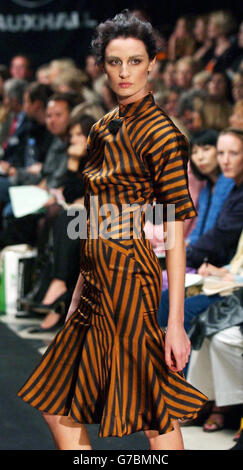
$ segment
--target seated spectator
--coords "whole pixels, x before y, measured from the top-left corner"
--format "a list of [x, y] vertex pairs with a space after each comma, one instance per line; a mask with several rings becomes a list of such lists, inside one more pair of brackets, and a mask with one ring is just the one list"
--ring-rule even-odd
[[243, 131], [243, 99], [242, 99], [238, 101], [237, 101], [233, 108], [232, 113], [229, 118], [229, 122], [230, 126], [237, 129], [242, 129]]
[[[4, 65], [1, 64], [0, 67], [0, 146], [5, 141], [9, 132], [10, 127], [12, 119], [12, 115], [7, 105], [3, 103], [4, 97], [4, 83], [10, 78], [10, 74], [8, 68]], [[2, 148], [0, 147], [0, 158], [2, 157], [3, 153], [4, 153]]]
[[198, 70], [197, 69], [197, 64], [193, 58], [191, 57], [183, 57], [176, 62], [176, 68], [175, 77], [176, 85], [180, 91], [181, 92], [187, 91], [191, 88], [192, 84], [193, 77]]
[[87, 75], [89, 79], [88, 85], [90, 90], [97, 96], [100, 97], [102, 94], [102, 87], [105, 80], [106, 82], [106, 76], [103, 72], [101, 68], [97, 65], [95, 56], [91, 54], [88, 54], [85, 59], [85, 66], [84, 70]]
[[165, 113], [170, 117], [178, 117], [178, 110], [179, 94], [175, 88], [175, 90], [171, 89], [165, 91], [159, 95], [160, 94], [156, 95], [155, 93], [155, 100], [157, 104], [159, 104]]
[[64, 58], [60, 59], [56, 59], [52, 60], [49, 64], [49, 79], [51, 84], [52, 84], [59, 74], [65, 71], [69, 71], [75, 69], [76, 69], [76, 67], [75, 63], [72, 59], [68, 58]]
[[227, 71], [229, 74], [233, 74], [239, 71], [240, 71], [241, 64], [243, 64], [243, 21], [242, 21], [239, 26], [238, 35], [238, 40], [239, 54], [235, 60], [233, 62], [230, 67]]
[[193, 58], [198, 61], [204, 66], [205, 66], [208, 60], [207, 58], [209, 50], [210, 50], [213, 44], [211, 39], [209, 38], [207, 33], [208, 25], [208, 15], [201, 15], [196, 18], [195, 24], [193, 30], [195, 41], [196, 39], [197, 48], [193, 55]]
[[231, 97], [230, 82], [227, 76], [224, 72], [214, 72], [211, 77], [208, 83], [208, 96], [206, 96], [201, 107], [201, 111], [203, 118], [204, 126], [207, 128], [213, 128], [220, 131], [227, 127], [229, 123], [229, 118], [232, 112], [232, 102]]
[[187, 266], [198, 269], [204, 261], [205, 257], [208, 257], [208, 262], [213, 264], [218, 267], [222, 266], [228, 263], [233, 256], [236, 249], [240, 234], [242, 229], [243, 209], [243, 131], [229, 128], [220, 133], [217, 143], [217, 150], [218, 162], [225, 177], [233, 179], [235, 183], [232, 189], [224, 203], [220, 213], [214, 226], [200, 237], [196, 243], [187, 247]]
[[243, 98], [243, 71], [241, 71], [239, 72], [234, 74], [233, 78], [232, 79], [232, 94], [234, 102], [237, 103], [237, 101], [242, 100]]
[[88, 88], [88, 78], [85, 73], [81, 70], [76, 68], [72, 68], [69, 70], [65, 70], [60, 72], [52, 82], [52, 87], [55, 92], [73, 92], [80, 95], [80, 101], [86, 101], [93, 102], [98, 101], [98, 96]]
[[11, 60], [9, 68], [10, 70], [10, 74], [13, 79], [17, 79], [29, 81], [32, 77], [33, 71], [30, 57], [27, 56], [23, 54], [19, 54], [15, 56], [11, 59]]
[[[42, 166], [49, 148], [53, 139], [52, 135], [47, 129], [45, 123], [45, 115], [47, 102], [49, 98], [53, 93], [48, 86], [33, 82], [25, 88], [23, 110], [26, 114], [27, 118], [19, 130], [17, 135], [18, 139], [15, 145], [11, 147], [11, 163], [8, 168], [4, 177], [0, 177], [0, 201], [5, 203], [9, 201], [9, 187], [21, 184], [28, 184], [35, 183], [37, 174], [39, 176]], [[11, 212], [11, 207], [3, 210], [4, 217]], [[10, 152], [6, 152], [8, 156]]]
[[[225, 274], [225, 269], [235, 254], [237, 250], [243, 226], [242, 222], [243, 218], [243, 132], [229, 129], [220, 134], [217, 142], [218, 162], [225, 177], [233, 179], [235, 183], [224, 203], [213, 227], [200, 237], [196, 243], [187, 247], [186, 266], [193, 268], [200, 274], [205, 270], [205, 258], [207, 258], [208, 265], [218, 268]], [[203, 295], [190, 297], [185, 300], [185, 330], [189, 331], [191, 319], [196, 315], [206, 309], [210, 303], [218, 300], [219, 296], [217, 295], [207, 296]], [[169, 310], [169, 303], [168, 290], [164, 290], [161, 297], [158, 314], [158, 318], [159, 324], [163, 327], [167, 325]]]
[[[56, 94], [51, 96], [48, 101], [46, 112], [46, 124], [49, 131], [54, 137], [48, 150], [44, 163], [40, 172], [31, 174], [31, 184], [34, 184], [45, 190], [58, 189], [61, 191], [64, 176], [67, 170], [67, 163], [68, 157], [67, 152], [68, 128], [70, 117], [70, 113], [76, 104], [74, 94]], [[12, 215], [12, 207], [8, 205], [5, 217], [9, 217], [5, 222], [5, 230], [1, 233], [0, 242], [1, 248], [9, 244], [22, 243], [28, 243], [29, 239], [33, 245], [33, 235], [25, 224], [25, 218], [16, 220]], [[55, 200], [50, 199], [46, 205], [45, 208], [55, 215]], [[52, 212], [52, 204], [54, 204], [54, 208]], [[18, 225], [18, 231], [15, 230]]]
[[[230, 263], [219, 268], [210, 263], [204, 262], [197, 271], [198, 274], [204, 277], [209, 276], [215, 276], [221, 278], [222, 281], [239, 282], [243, 282], [243, 251], [242, 253], [243, 236], [241, 231], [241, 234], [236, 251]], [[217, 294], [208, 296], [202, 293], [185, 298], [184, 307], [184, 326], [186, 331], [189, 332], [193, 318], [208, 308], [210, 304], [222, 299], [221, 295]], [[169, 303], [168, 290], [162, 293], [158, 314], [158, 320], [161, 327], [166, 327], [168, 319], [169, 309]]]
[[171, 90], [169, 89], [174, 89], [176, 85], [176, 81], [175, 77], [176, 73], [176, 67], [174, 63], [169, 61], [163, 66], [161, 79], [162, 79], [165, 89]]
[[[198, 193], [194, 194], [194, 190], [192, 192], [193, 200], [196, 204], [198, 214], [194, 224], [190, 226], [190, 230], [185, 230], [185, 239], [186, 245], [193, 245], [205, 233], [213, 227], [220, 213], [223, 204], [232, 189], [234, 182], [231, 178], [226, 178], [222, 173], [217, 160], [217, 152], [216, 145], [218, 134], [216, 130], [206, 130], [196, 132], [191, 139], [191, 148], [190, 163], [188, 175], [190, 184], [189, 189], [194, 189], [194, 185], [190, 171], [199, 182], [206, 182], [198, 189]], [[163, 270], [163, 291], [166, 291], [168, 287], [167, 273]], [[167, 293], [164, 294], [162, 301], [163, 303]], [[193, 271], [188, 266], [187, 272]]]
[[213, 404], [211, 412], [209, 416], [203, 424], [203, 430], [209, 432], [217, 431], [224, 428], [226, 414], [236, 405], [243, 405], [243, 382], [242, 365], [243, 343], [243, 322], [241, 326], [233, 326], [222, 330], [210, 337], [205, 338], [201, 347], [198, 351], [192, 350], [188, 371], [187, 378], [190, 383], [204, 392]]
[[222, 11], [217, 11], [209, 14], [208, 31], [208, 38], [214, 42], [213, 46], [209, 52], [208, 62], [205, 67], [208, 71], [212, 72], [221, 71], [226, 71], [233, 63], [240, 54], [240, 50], [238, 46], [235, 42], [231, 40], [231, 35], [234, 31], [235, 26], [235, 22], [234, 18], [230, 12]]
[[196, 48], [196, 43], [194, 38], [191, 32], [191, 25], [189, 19], [185, 17], [180, 17], [176, 22], [174, 30], [169, 38], [168, 45], [168, 58], [170, 61], [174, 61], [182, 57], [191, 56], [194, 52]]
[[43, 298], [40, 303], [32, 302], [30, 307], [34, 310], [42, 310], [47, 313], [40, 327], [31, 330], [32, 333], [39, 333], [53, 330], [60, 326], [64, 321], [66, 311], [60, 312], [57, 308], [61, 302], [66, 301], [66, 306], [68, 309], [73, 290], [75, 286], [79, 273], [80, 238], [73, 239], [68, 236], [68, 225], [76, 216], [69, 216], [66, 209], [71, 205], [82, 207], [84, 196], [84, 187], [82, 177], [82, 172], [88, 158], [87, 149], [87, 138], [91, 128], [95, 121], [91, 116], [87, 116], [81, 113], [80, 115], [75, 114], [71, 116], [69, 132], [70, 136], [70, 144], [68, 148], [68, 169], [63, 182], [63, 193], [64, 202], [68, 204], [67, 208], [63, 208], [54, 219], [50, 229], [49, 225], [43, 229], [48, 231], [52, 230], [53, 234], [54, 264], [50, 283]]
[[4, 87], [4, 82], [10, 78], [10, 73], [7, 66], [0, 64], [0, 101], [3, 101]]
[[207, 87], [209, 80], [211, 76], [211, 73], [207, 71], [203, 70], [194, 75], [193, 79], [192, 84], [194, 90], [202, 90], [207, 91]]
[[[24, 93], [28, 83], [27, 81], [20, 79], [10, 79], [5, 81], [4, 86], [3, 104], [8, 110], [11, 118], [10, 120], [8, 133], [5, 140], [2, 144], [4, 151], [4, 155], [0, 163], [0, 165], [2, 172], [6, 172], [8, 169], [11, 163], [15, 163], [12, 159], [12, 155], [13, 157], [15, 152], [15, 147], [19, 140], [18, 135], [22, 133], [22, 128], [25, 127], [26, 115], [23, 110], [23, 105]], [[18, 163], [16, 159], [16, 163]]]
[[199, 238], [202, 235], [213, 227], [222, 208], [223, 203], [228, 196], [234, 184], [234, 180], [226, 177], [222, 173], [217, 160], [217, 150], [216, 145], [218, 136], [218, 132], [214, 130], [207, 130], [203, 131], [199, 131], [192, 136], [191, 143], [191, 158], [190, 156], [192, 171], [199, 180], [206, 180], [206, 184], [200, 191], [198, 202], [198, 215], [195, 227], [187, 239], [187, 244], [194, 244]]
[[49, 70], [50, 66], [49, 64], [44, 64], [37, 68], [35, 75], [37, 82], [43, 84], [47, 85], [51, 85], [51, 79]]

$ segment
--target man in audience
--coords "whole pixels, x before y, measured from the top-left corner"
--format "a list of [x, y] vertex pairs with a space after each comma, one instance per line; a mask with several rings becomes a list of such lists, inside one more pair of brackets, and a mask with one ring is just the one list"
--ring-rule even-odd
[[[57, 191], [61, 188], [67, 169], [68, 153], [67, 155], [68, 133], [68, 129], [71, 111], [77, 103], [76, 98], [72, 93], [60, 94], [51, 95], [48, 101], [46, 109], [46, 124], [47, 128], [52, 135], [53, 139], [47, 153], [44, 163], [40, 172], [32, 174], [32, 179], [31, 183], [36, 185], [43, 189], [47, 190], [56, 189]], [[29, 228], [25, 222], [25, 218], [16, 220], [13, 216], [10, 203], [4, 207], [3, 216], [8, 218], [4, 222], [4, 230], [0, 237], [0, 244], [1, 248], [9, 244], [33, 242], [35, 227], [35, 221], [32, 225], [28, 218]], [[47, 204], [48, 207], [55, 202], [55, 195]], [[15, 229], [18, 225], [18, 230]]]
[[[3, 161], [3, 166], [5, 163], [5, 176], [0, 177], [0, 202], [9, 202], [9, 195], [8, 190], [11, 185], [30, 184], [33, 182], [33, 174], [40, 173], [41, 168], [47, 152], [53, 138], [52, 134], [47, 129], [45, 123], [45, 111], [48, 98], [52, 95], [52, 90], [47, 86], [32, 82], [25, 90], [23, 102], [24, 120], [12, 139], [15, 145], [9, 144], [5, 152], [5, 157], [8, 161]], [[6, 216], [6, 209], [4, 213]]]
[[25, 55], [20, 54], [13, 57], [10, 63], [10, 73], [12, 78], [17, 79], [24, 79], [28, 81], [31, 79], [32, 75], [32, 69], [31, 62], [30, 58]]

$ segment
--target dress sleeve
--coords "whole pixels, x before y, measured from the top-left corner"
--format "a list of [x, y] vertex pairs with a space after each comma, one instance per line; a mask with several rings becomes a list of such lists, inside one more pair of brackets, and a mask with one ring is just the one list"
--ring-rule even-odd
[[[186, 139], [180, 131], [175, 128], [171, 125], [164, 126], [155, 132], [151, 138], [148, 146], [146, 150], [146, 160], [148, 164], [153, 183], [155, 198], [157, 203], [163, 204], [163, 220], [174, 220], [173, 214], [175, 214], [175, 220], [182, 220], [195, 217], [198, 215], [189, 191], [187, 170], [188, 160], [188, 144]], [[173, 211], [167, 211], [167, 204], [174, 205], [169, 208]]]

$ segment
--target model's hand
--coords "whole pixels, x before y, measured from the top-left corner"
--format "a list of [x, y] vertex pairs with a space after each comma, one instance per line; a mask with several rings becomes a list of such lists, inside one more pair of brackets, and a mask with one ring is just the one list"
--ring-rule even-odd
[[165, 361], [168, 367], [174, 372], [182, 371], [186, 365], [189, 359], [191, 348], [191, 344], [183, 326], [181, 325], [168, 325], [167, 330], [165, 336]]

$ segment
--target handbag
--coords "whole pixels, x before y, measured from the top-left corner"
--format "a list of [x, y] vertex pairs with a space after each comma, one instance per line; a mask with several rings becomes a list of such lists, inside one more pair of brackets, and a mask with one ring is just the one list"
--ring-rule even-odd
[[213, 335], [219, 331], [223, 330], [232, 326], [243, 324], [243, 309], [241, 301], [242, 299], [242, 288], [241, 291], [238, 295], [233, 294], [225, 297], [209, 305], [207, 309], [195, 317], [191, 322], [191, 327], [188, 333], [188, 337], [190, 338], [192, 349], [198, 350], [201, 348], [204, 338]]

